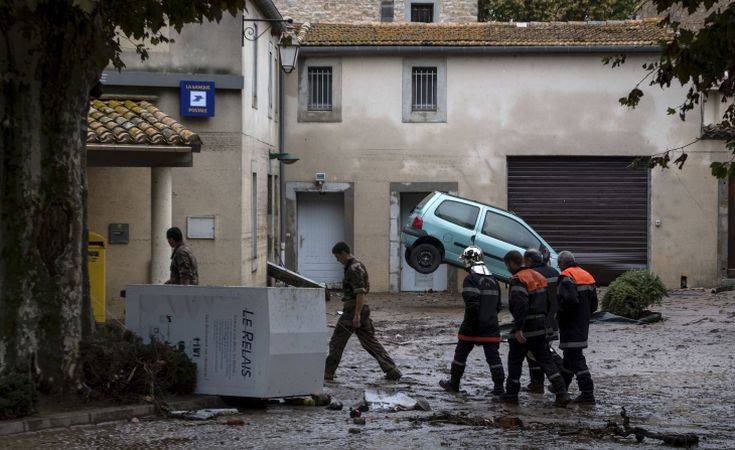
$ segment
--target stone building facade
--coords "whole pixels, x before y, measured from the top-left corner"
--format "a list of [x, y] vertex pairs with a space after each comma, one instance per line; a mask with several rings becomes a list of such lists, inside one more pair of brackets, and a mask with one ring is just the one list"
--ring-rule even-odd
[[433, 22], [448, 23], [459, 23], [476, 22], [478, 14], [478, 2], [473, 0], [340, 0], [278, 0], [274, 2], [284, 16], [293, 18], [296, 22], [340, 22], [344, 23], [361, 22], [394, 21], [398, 22], [411, 21], [411, 5], [416, 4], [430, 6], [433, 11]]

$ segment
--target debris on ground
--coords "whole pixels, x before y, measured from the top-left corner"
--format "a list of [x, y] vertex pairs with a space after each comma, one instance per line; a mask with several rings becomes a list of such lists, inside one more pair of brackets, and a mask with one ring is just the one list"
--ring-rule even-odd
[[333, 400], [327, 407], [328, 410], [331, 410], [338, 411], [343, 409], [343, 405], [341, 402]]
[[499, 416], [494, 419], [495, 424], [502, 428], [506, 429], [513, 428], [523, 428], [523, 423], [520, 418], [511, 416]]
[[351, 434], [358, 434], [362, 432], [362, 430], [357, 428], [349, 428], [348, 431]]
[[130, 420], [131, 423], [139, 423], [140, 421], [141, 420], [137, 417], [132, 417]]
[[213, 409], [187, 410], [169, 411], [169, 417], [180, 418], [190, 420], [208, 420], [223, 415], [240, 413], [237, 409], [231, 408], [217, 408]]
[[497, 426], [493, 420], [479, 417], [470, 416], [464, 412], [454, 413], [447, 411], [443, 411], [424, 417], [417, 417], [410, 420], [415, 424], [420, 423], [426, 423], [434, 425], [443, 424], [461, 425], [479, 427], [492, 427]]
[[660, 440], [666, 445], [677, 447], [689, 447], [698, 445], [699, 441], [699, 437], [693, 433], [665, 433], [653, 432], [640, 427], [630, 427], [630, 419], [624, 407], [622, 408], [621, 415], [623, 422], [622, 427], [615, 422], [608, 422], [606, 428], [610, 429], [616, 436], [627, 437], [631, 435], [635, 436], [637, 442], [642, 443], [647, 438]]
[[646, 311], [644, 312], [646, 313], [637, 319], [633, 319], [617, 315], [604, 311], [598, 311], [593, 314], [590, 320], [590, 323], [615, 323], [644, 324], [648, 324], [658, 322], [662, 320], [662, 314], [658, 312]]
[[419, 410], [427, 411], [431, 409], [427, 401], [422, 399], [417, 400], [402, 392], [394, 393], [389, 393], [379, 390], [367, 389], [364, 393], [364, 400], [371, 410], [382, 411], [396, 411]]
[[242, 419], [236, 418], [228, 418], [226, 422], [226, 425], [233, 426], [240, 426], [245, 424], [245, 423]]
[[366, 419], [363, 417], [356, 417], [352, 419], [354, 424], [359, 425], [365, 425], [366, 423]]
[[326, 393], [322, 393], [318, 394], [311, 395], [314, 400], [316, 404], [316, 406], [326, 406], [331, 404], [332, 400], [331, 395]]
[[352, 408], [350, 411], [350, 417], [353, 418], [360, 417], [362, 413], [361, 413], [360, 409], [356, 408]]

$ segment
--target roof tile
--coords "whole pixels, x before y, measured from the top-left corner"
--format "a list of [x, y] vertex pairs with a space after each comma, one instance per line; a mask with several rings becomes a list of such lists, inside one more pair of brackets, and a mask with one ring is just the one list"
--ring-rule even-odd
[[600, 45], [641, 46], [654, 45], [670, 38], [672, 30], [658, 26], [659, 19], [594, 22], [540, 22], [518, 23], [494, 22], [466, 23], [344, 23], [314, 23], [301, 25], [299, 36], [302, 46], [509, 46], [596, 46]]
[[201, 140], [199, 136], [157, 108], [151, 103], [147, 101], [135, 101], [128, 99], [111, 99], [107, 100], [92, 100], [87, 119], [88, 127], [86, 143], [154, 145], [180, 145], [196, 147], [201, 146]]

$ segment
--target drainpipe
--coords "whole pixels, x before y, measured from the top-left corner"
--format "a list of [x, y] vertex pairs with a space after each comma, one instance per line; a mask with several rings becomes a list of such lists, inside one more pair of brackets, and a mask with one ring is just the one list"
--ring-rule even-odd
[[[284, 171], [285, 165], [281, 159], [279, 159], [279, 247], [280, 264], [285, 267], [285, 188]], [[285, 152], [284, 135], [285, 128], [284, 97], [284, 72], [279, 63], [278, 89], [279, 95], [278, 101], [279, 105], [278, 150], [281, 155]]]

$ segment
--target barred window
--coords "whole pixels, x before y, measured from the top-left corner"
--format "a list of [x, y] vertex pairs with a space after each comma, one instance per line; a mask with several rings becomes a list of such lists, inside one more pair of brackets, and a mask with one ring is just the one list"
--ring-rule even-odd
[[412, 67], [412, 111], [437, 111], [437, 67]]
[[411, 5], [411, 22], [419, 22], [432, 23], [434, 18], [434, 4], [416, 3]]
[[394, 0], [381, 0], [381, 14], [380, 18], [381, 22], [394, 22]]
[[308, 110], [317, 111], [332, 111], [332, 67], [308, 67]]

